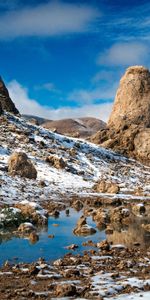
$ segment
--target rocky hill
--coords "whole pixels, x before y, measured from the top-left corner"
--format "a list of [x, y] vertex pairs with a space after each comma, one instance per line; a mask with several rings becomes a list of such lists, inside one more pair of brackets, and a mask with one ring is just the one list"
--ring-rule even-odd
[[101, 129], [106, 128], [106, 123], [98, 119], [90, 117], [87, 117], [72, 119], [50, 120], [48, 120], [34, 116], [23, 115], [24, 118], [30, 122], [34, 124], [43, 126], [43, 127], [61, 134], [74, 137], [87, 138], [91, 136]]
[[127, 70], [121, 80], [116, 96], [112, 112], [108, 121], [107, 128], [96, 133], [91, 139], [91, 141], [101, 145], [103, 147], [110, 148], [123, 154], [124, 155], [130, 156], [141, 161], [146, 164], [150, 164], [150, 74], [149, 70], [143, 67], [139, 66], [135, 66], [127, 69]]
[[85, 118], [70, 119], [66, 119], [54, 121], [49, 121], [42, 124], [42, 126], [48, 129], [53, 130], [54, 130], [59, 133], [62, 134], [75, 137], [85, 138], [89, 137], [95, 133], [99, 130], [105, 128], [106, 126], [105, 122], [102, 121], [98, 119], [89, 117], [83, 117]]

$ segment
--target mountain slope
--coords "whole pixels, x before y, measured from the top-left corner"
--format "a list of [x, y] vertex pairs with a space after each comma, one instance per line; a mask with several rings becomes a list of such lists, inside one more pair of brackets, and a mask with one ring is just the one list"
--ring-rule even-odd
[[[59, 200], [70, 197], [74, 195], [84, 196], [97, 195], [102, 195], [95, 192], [93, 188], [94, 184], [99, 180], [112, 181], [117, 183], [120, 187], [120, 194], [115, 196], [106, 194], [102, 196], [108, 197], [135, 198], [140, 198], [132, 195], [134, 190], [141, 188], [145, 196], [149, 193], [150, 172], [150, 168], [144, 166], [133, 160], [128, 159], [115, 153], [87, 142], [81, 140], [60, 135], [45, 129], [28, 123], [25, 120], [6, 113], [0, 119], [0, 177], [3, 188], [0, 194], [0, 203], [9, 203], [24, 200], [45, 201], [49, 199]], [[7, 162], [10, 155], [15, 151], [23, 151], [29, 156], [36, 167], [38, 174], [37, 180], [32, 180], [9, 176], [7, 170]], [[65, 167], [61, 169], [54, 167], [45, 160], [50, 156], [58, 159], [62, 158], [65, 162]], [[41, 188], [40, 181], [45, 181], [45, 186]]]

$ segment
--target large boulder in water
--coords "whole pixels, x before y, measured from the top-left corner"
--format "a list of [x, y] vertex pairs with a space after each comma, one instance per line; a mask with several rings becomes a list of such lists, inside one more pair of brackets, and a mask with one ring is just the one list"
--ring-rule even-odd
[[118, 129], [124, 124], [133, 124], [142, 125], [145, 127], [150, 127], [150, 73], [148, 69], [142, 66], [134, 66], [128, 68], [123, 76], [120, 81], [120, 85], [116, 95], [114, 104], [113, 109], [108, 122], [108, 126], [113, 128]]
[[19, 112], [15, 106], [9, 95], [9, 93], [1, 77], [0, 78], [0, 114], [2, 111], [6, 111], [12, 113], [16, 115], [20, 113]]

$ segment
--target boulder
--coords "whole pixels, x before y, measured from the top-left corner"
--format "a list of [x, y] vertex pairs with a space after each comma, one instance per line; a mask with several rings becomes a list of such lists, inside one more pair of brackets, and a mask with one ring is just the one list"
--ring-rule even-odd
[[8, 163], [8, 171], [11, 176], [13, 176], [18, 175], [18, 176], [27, 178], [32, 179], [36, 179], [37, 177], [37, 172], [34, 166], [25, 153], [21, 152], [14, 152], [10, 157]]
[[20, 226], [18, 227], [18, 231], [22, 233], [29, 233], [34, 232], [36, 228], [34, 227], [32, 223], [27, 222], [20, 224]]
[[56, 287], [56, 288], [55, 292], [57, 297], [68, 297], [75, 296], [77, 292], [76, 290], [76, 286], [73, 284], [69, 284], [65, 283], [63, 284], [58, 284]]
[[6, 111], [12, 113], [16, 115], [20, 113], [19, 112], [15, 106], [9, 95], [9, 93], [1, 77], [0, 78], [0, 103], [1, 107], [0, 112], [2, 108], [3, 111]]
[[92, 227], [87, 224], [86, 219], [84, 216], [81, 216], [78, 221], [77, 224], [76, 228], [73, 231], [74, 234], [77, 235], [85, 236], [95, 234], [96, 232], [95, 228]]
[[16, 203], [15, 207], [21, 211], [23, 217], [27, 220], [32, 220], [33, 224], [42, 225], [47, 225], [48, 219], [48, 215], [47, 211], [43, 209], [40, 205], [34, 202], [29, 202], [26, 200]]
[[60, 157], [60, 158], [56, 156], [52, 155], [50, 155], [46, 158], [46, 162], [47, 162], [51, 165], [58, 169], [62, 169], [66, 167], [66, 163], [63, 158]]
[[119, 191], [120, 190], [118, 184], [114, 182], [110, 182], [103, 180], [101, 180], [101, 181], [97, 183], [94, 187], [95, 191], [100, 193], [104, 193], [117, 194]]
[[95, 210], [93, 215], [93, 219], [97, 224], [98, 228], [99, 227], [105, 228], [106, 224], [108, 224], [110, 221], [108, 210], [102, 209], [101, 208], [96, 210]]

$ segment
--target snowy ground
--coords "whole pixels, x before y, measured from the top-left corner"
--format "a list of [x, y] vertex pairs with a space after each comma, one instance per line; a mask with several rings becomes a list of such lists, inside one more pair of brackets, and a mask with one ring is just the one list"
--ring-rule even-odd
[[[1, 123], [0, 128], [0, 179], [4, 188], [0, 192], [0, 202], [8, 203], [31, 198], [35, 200], [46, 200], [50, 197], [56, 199], [60, 196], [71, 195], [71, 194], [88, 195], [93, 193], [93, 187], [96, 182], [101, 179], [114, 181], [120, 185], [121, 189], [121, 194], [116, 196], [128, 198], [129, 194], [131, 198], [135, 197], [132, 194], [136, 188], [140, 188], [144, 189], [145, 195], [149, 200], [150, 190], [150, 168], [146, 167], [134, 161], [128, 159], [110, 151], [79, 139], [71, 138], [54, 133], [40, 127], [30, 124], [19, 118], [7, 114], [7, 123]], [[37, 181], [10, 177], [5, 170], [9, 156], [12, 152], [21, 150], [28, 154], [35, 166], [38, 172], [38, 176]], [[51, 154], [58, 158], [62, 157], [67, 163], [66, 169], [56, 169], [45, 162], [45, 158]], [[43, 188], [39, 187], [40, 180], [44, 180], [47, 185]], [[111, 195], [104, 195], [109, 197]]]

